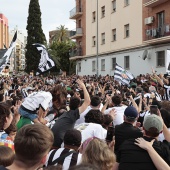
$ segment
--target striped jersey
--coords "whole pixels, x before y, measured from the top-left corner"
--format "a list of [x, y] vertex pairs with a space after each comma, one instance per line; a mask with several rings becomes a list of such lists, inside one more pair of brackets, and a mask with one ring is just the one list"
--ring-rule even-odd
[[[72, 149], [64, 148], [58, 148], [60, 149], [55, 149], [50, 151], [47, 158], [46, 165], [47, 166], [52, 166], [50, 165], [58, 166], [62, 167], [63, 170], [68, 170], [69, 168], [78, 164], [80, 164], [81, 160], [81, 156], [82, 156], [80, 153], [76, 152], [72, 153], [69, 155], [65, 157], [57, 163], [53, 164], [54, 161], [58, 158], [63, 156], [64, 155], [68, 154], [68, 152], [72, 151]], [[52, 164], [50, 161], [50, 156], [52, 156]]]
[[163, 86], [165, 90], [165, 99], [169, 101], [170, 101], [170, 86], [165, 85]]

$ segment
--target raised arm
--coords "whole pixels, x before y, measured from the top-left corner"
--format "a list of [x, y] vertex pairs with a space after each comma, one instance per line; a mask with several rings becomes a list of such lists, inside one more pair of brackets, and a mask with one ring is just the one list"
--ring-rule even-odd
[[164, 86], [164, 84], [162, 80], [157, 76], [154, 69], [152, 67], [152, 72], [154, 76], [162, 87]]
[[107, 94], [106, 96], [106, 101], [101, 111], [103, 113], [104, 113], [111, 100], [111, 99]]
[[80, 114], [86, 110], [86, 109], [89, 105], [91, 100], [90, 99], [89, 93], [88, 92], [86, 88], [84, 83], [80, 80], [79, 79], [76, 81], [79, 85], [79, 87], [83, 90], [84, 94], [84, 100], [83, 104], [79, 107], [79, 112]]

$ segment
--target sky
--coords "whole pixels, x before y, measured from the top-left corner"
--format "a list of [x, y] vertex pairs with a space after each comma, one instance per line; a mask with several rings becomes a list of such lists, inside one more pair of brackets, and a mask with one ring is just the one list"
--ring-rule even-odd
[[[47, 40], [49, 39], [49, 31], [54, 30], [61, 25], [66, 25], [64, 26], [70, 30], [71, 30], [75, 29], [76, 25], [74, 20], [70, 20], [69, 17], [70, 13], [68, 12], [71, 10], [75, 7], [75, 0], [39, 0], [40, 9], [42, 14], [41, 16], [42, 22], [42, 28]], [[26, 35], [27, 35], [27, 31], [26, 29], [28, 13], [29, 4], [30, 0], [0, 0], [0, 13], [2, 13], [8, 18], [9, 30], [12, 30], [17, 26], [20, 31]]]

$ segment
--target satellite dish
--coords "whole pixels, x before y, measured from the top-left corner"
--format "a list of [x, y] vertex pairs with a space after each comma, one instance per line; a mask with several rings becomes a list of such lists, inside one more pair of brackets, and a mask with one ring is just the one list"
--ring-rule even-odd
[[150, 59], [149, 52], [148, 50], [144, 50], [142, 57], [143, 60], [147, 59], [146, 58]]

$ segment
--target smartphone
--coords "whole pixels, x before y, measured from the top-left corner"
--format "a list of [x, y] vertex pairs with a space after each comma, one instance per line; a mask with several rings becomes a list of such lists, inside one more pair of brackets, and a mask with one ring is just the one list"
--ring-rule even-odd
[[115, 128], [113, 126], [109, 126], [107, 131], [106, 140], [107, 142], [111, 142], [113, 138], [113, 137], [115, 134]]
[[158, 106], [156, 105], [151, 105], [150, 108], [150, 112], [151, 114], [155, 114], [158, 115]]

